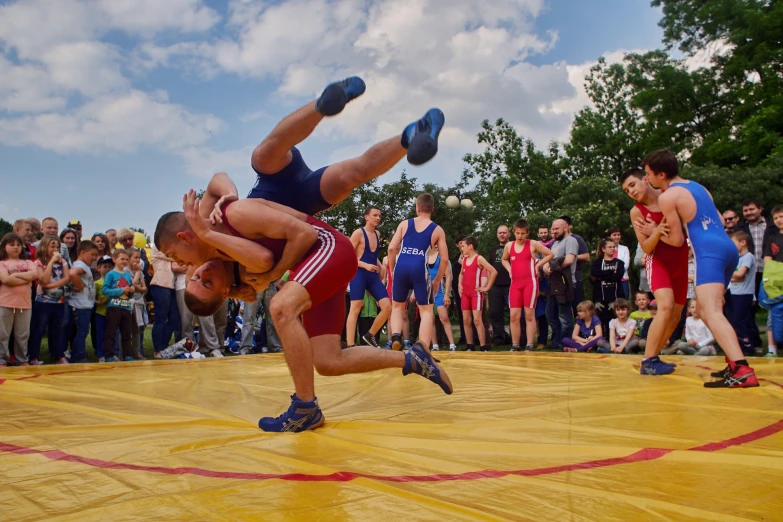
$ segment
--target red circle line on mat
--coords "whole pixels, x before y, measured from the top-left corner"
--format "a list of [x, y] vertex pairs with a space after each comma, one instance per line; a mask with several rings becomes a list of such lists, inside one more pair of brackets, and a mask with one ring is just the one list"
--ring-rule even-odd
[[[626, 456], [588, 461], [551, 467], [514, 470], [485, 470], [451, 474], [411, 475], [376, 475], [343, 471], [325, 475], [319, 475], [298, 473], [276, 474], [220, 471], [191, 467], [180, 467], [174, 468], [113, 462], [104, 460], [73, 455], [60, 450], [39, 450], [0, 442], [0, 451], [20, 455], [40, 455], [51, 460], [78, 463], [101, 469], [131, 470], [172, 475], [191, 475], [212, 478], [248, 480], [267, 480], [274, 479], [304, 482], [346, 482], [361, 478], [389, 482], [434, 482], [499, 478], [511, 475], [524, 476], [536, 476], [655, 460], [677, 450], [672, 449], [646, 448]], [[783, 431], [783, 419], [773, 424], [743, 435], [722, 441], [687, 449], [686, 451], [716, 451], [748, 443]]]

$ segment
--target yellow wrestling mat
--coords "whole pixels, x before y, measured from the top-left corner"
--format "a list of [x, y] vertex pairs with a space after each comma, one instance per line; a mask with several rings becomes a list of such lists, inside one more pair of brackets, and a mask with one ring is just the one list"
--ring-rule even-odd
[[724, 367], [723, 358], [667, 358], [681, 363], [674, 375], [659, 377], [639, 376], [639, 357], [575, 354], [439, 353], [456, 389], [451, 397], [423, 378], [390, 370], [361, 375], [316, 378], [316, 386], [327, 424], [315, 432], [300, 434], [265, 434], [255, 426], [260, 416], [280, 414], [288, 406], [292, 385], [282, 355], [264, 355], [214, 359], [0, 369], [0, 520], [145, 520], [557, 520], [583, 521], [692, 520], [783, 520], [783, 360], [753, 360], [763, 386], [744, 390], [706, 390], [702, 386], [710, 371]]

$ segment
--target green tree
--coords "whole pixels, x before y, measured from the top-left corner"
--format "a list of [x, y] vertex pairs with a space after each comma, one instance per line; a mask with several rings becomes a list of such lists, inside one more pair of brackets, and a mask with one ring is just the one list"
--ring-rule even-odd
[[783, 2], [776, 0], [653, 0], [651, 5], [662, 8], [663, 16], [659, 24], [664, 29], [664, 42], [669, 49], [676, 47], [688, 55], [693, 55], [700, 51], [713, 50], [711, 57], [715, 76], [719, 78], [721, 89], [732, 108], [732, 118], [727, 131], [715, 137], [715, 159], [730, 159], [733, 161], [714, 161], [721, 165], [742, 164], [752, 166], [759, 164], [777, 152], [783, 152], [783, 16]]
[[0, 238], [6, 234], [13, 231], [13, 225], [12, 223], [7, 221], [2, 218], [0, 218]]

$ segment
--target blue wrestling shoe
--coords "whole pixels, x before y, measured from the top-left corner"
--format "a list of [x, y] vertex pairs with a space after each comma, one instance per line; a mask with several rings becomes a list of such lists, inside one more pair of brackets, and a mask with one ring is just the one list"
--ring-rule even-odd
[[407, 157], [409, 163], [413, 165], [420, 165], [425, 163], [431, 159], [436, 155], [438, 148], [438, 136], [442, 129], [445, 122], [445, 117], [443, 113], [440, 109], [434, 108], [428, 111], [421, 119], [407, 126], [403, 132], [401, 140], [402, 146], [408, 150]]
[[332, 83], [326, 87], [316, 103], [316, 108], [318, 112], [325, 116], [333, 116], [339, 114], [344, 108], [347, 103], [363, 94], [366, 88], [364, 81], [360, 77], [353, 76], [339, 82]]
[[294, 394], [291, 397], [292, 401], [288, 410], [276, 418], [268, 417], [261, 418], [258, 423], [259, 428], [266, 432], [299, 432], [316, 429], [324, 424], [325, 419], [319, 406], [316, 400], [308, 402], [302, 401]]
[[675, 370], [676, 365], [664, 362], [657, 356], [641, 362], [640, 374], [644, 375], [663, 375], [673, 373]]
[[424, 348], [422, 344], [417, 342], [409, 350], [404, 350], [405, 360], [405, 365], [403, 369], [403, 375], [414, 373], [418, 374], [439, 385], [446, 394], [453, 394], [453, 389], [450, 380], [445, 371], [437, 365], [429, 352]]

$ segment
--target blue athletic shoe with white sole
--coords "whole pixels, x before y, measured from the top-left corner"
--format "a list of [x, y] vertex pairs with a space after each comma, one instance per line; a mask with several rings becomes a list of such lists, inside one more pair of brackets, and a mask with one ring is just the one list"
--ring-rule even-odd
[[407, 126], [403, 132], [401, 140], [402, 146], [408, 150], [407, 157], [409, 163], [413, 165], [420, 165], [425, 163], [431, 159], [436, 155], [438, 148], [438, 137], [445, 123], [445, 117], [443, 113], [440, 109], [434, 108], [428, 111], [421, 119]]
[[259, 428], [266, 432], [299, 432], [316, 429], [324, 424], [325, 419], [319, 406], [316, 399], [308, 402], [302, 401], [294, 394], [291, 397], [292, 401], [288, 410], [276, 418], [268, 417], [261, 418], [258, 423]]
[[418, 342], [412, 345], [410, 349], [404, 350], [405, 358], [405, 365], [403, 369], [403, 375], [407, 375], [413, 373], [420, 375], [440, 386], [443, 391], [447, 394], [453, 394], [453, 388], [450, 379], [444, 370], [438, 366], [428, 351], [424, 348], [422, 344]]
[[672, 364], [664, 362], [657, 356], [641, 362], [640, 374], [644, 375], [663, 375], [673, 373], [676, 366]]
[[316, 108], [318, 112], [325, 116], [333, 116], [339, 114], [344, 108], [346, 104], [364, 93], [366, 88], [364, 81], [360, 77], [353, 76], [339, 82], [332, 83], [326, 87], [316, 103]]

